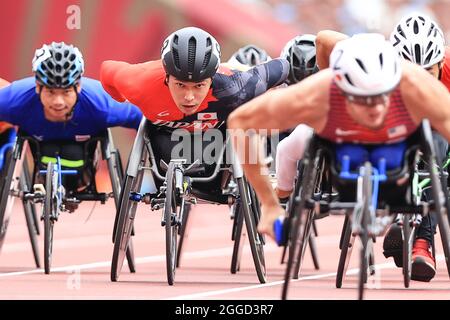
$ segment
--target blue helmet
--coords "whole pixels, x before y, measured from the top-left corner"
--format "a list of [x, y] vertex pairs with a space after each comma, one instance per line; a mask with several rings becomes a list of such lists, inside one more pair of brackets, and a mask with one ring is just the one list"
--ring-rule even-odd
[[52, 88], [67, 88], [76, 85], [79, 81], [84, 72], [84, 61], [81, 53], [78, 49], [72, 45], [68, 45], [63, 42], [53, 42], [49, 45], [44, 44], [41, 48], [36, 50], [32, 63], [34, 74], [35, 72], [36, 81], [41, 85]]

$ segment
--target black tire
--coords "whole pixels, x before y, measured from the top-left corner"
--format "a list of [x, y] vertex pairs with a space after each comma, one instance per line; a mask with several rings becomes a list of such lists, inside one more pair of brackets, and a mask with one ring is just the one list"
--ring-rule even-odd
[[311, 239], [312, 221], [313, 223], [314, 215], [315, 213], [313, 209], [309, 209], [307, 213], [304, 231], [302, 234], [301, 246], [301, 250], [298, 252], [298, 256], [295, 262], [293, 276], [294, 280], [299, 278], [300, 270], [304, 257], [308, 243]]
[[132, 191], [139, 191], [142, 182], [143, 172], [139, 171], [136, 177], [126, 175], [124, 182], [124, 186], [121, 192], [121, 199], [119, 208], [117, 228], [115, 230], [114, 246], [111, 267], [111, 281], [116, 282], [119, 277], [130, 241], [131, 233], [136, 212], [137, 206], [137, 202], [130, 200], [129, 196]]
[[236, 178], [236, 182], [238, 186], [241, 203], [241, 212], [243, 213], [249, 242], [255, 267], [258, 278], [261, 284], [266, 282], [266, 270], [265, 263], [263, 245], [264, 247], [264, 240], [261, 235], [257, 231], [258, 213], [253, 210], [251, 198], [252, 196], [247, 181], [243, 178]]
[[[21, 189], [29, 191], [32, 190], [32, 181], [31, 176], [27, 162], [26, 154], [25, 157], [23, 164], [23, 173], [22, 171], [25, 180], [24, 180], [26, 184], [26, 189]], [[39, 220], [35, 204], [34, 203], [29, 201], [30, 205], [31, 214], [36, 232], [37, 235], [40, 235], [40, 220]]]
[[10, 194], [10, 189], [14, 188], [15, 178], [15, 174], [16, 160], [13, 155], [13, 152], [10, 148], [5, 155], [4, 169], [1, 178], [1, 187], [0, 210], [0, 252], [3, 245], [10, 219], [10, 216], [12, 212], [7, 206], [8, 202], [13, 200]]
[[170, 162], [167, 170], [166, 179], [166, 195], [164, 207], [165, 234], [166, 236], [166, 262], [167, 280], [169, 285], [173, 285], [175, 279], [177, 250], [177, 238], [178, 234], [177, 227], [177, 199], [178, 197], [176, 187], [175, 163]]
[[187, 227], [188, 226], [189, 216], [191, 208], [191, 204], [189, 203], [184, 203], [183, 212], [181, 221], [181, 225], [178, 229], [179, 238], [178, 243], [177, 255], [176, 264], [176, 268], [179, 268], [182, 254], [183, 245], [185, 240]]
[[244, 218], [244, 214], [241, 209], [240, 200], [238, 199], [235, 204], [235, 209], [233, 234], [232, 238], [234, 241], [232, 256], [230, 270], [231, 274], [236, 274], [240, 269], [240, 265], [242, 254], [242, 252], [245, 242], [246, 235], [245, 230], [243, 233]]
[[[123, 168], [120, 155], [119, 150], [113, 150], [111, 153], [111, 157], [108, 161], [108, 165], [111, 184], [113, 190], [114, 198], [116, 209], [116, 213], [113, 230], [113, 240], [114, 242], [115, 231], [117, 227], [118, 217], [118, 209], [121, 199], [121, 193], [120, 193], [123, 181]], [[131, 238], [126, 255], [127, 260], [129, 269], [131, 273], [136, 273], [136, 265], [134, 260], [134, 256], [132, 240]]]
[[[29, 236], [33, 254], [35, 263], [37, 268], [40, 268], [40, 259], [39, 252], [37, 234], [38, 236], [38, 231], [36, 227], [35, 221], [33, 217], [36, 213], [34, 209], [35, 209], [34, 203], [30, 201], [23, 199], [22, 202]], [[27, 181], [26, 172], [28, 171], [26, 162], [25, 164], [24, 162], [22, 174], [20, 178], [20, 190], [25, 191], [23, 190], [29, 191], [31, 182]]]
[[355, 238], [352, 234], [352, 227], [349, 216], [346, 213], [340, 242], [340, 247], [341, 251], [338, 266], [336, 278], [336, 288], [341, 288], [342, 286], [343, 279], [346, 273], [352, 251]]
[[362, 182], [363, 186], [362, 188], [363, 196], [363, 203], [361, 221], [361, 228], [360, 237], [361, 241], [360, 262], [360, 266], [358, 286], [358, 299], [362, 300], [364, 296], [364, 286], [367, 281], [367, 273], [369, 256], [368, 249], [369, 249], [368, 242], [369, 241], [368, 226], [371, 222], [370, 213], [370, 209], [372, 194], [372, 180], [371, 182], [372, 167], [370, 162], [366, 162], [364, 166], [364, 174]]
[[289, 252], [282, 291], [282, 299], [286, 300], [290, 279], [297, 278], [308, 239], [307, 235], [310, 234], [312, 217], [314, 213], [312, 209], [307, 209], [306, 206], [307, 201], [311, 200], [316, 189], [320, 184], [318, 178], [322, 174], [324, 160], [323, 155], [317, 151], [312, 160], [305, 157], [302, 162], [303, 170], [302, 184], [298, 186], [298, 194], [294, 195], [299, 200], [294, 201], [290, 213], [289, 248]]
[[44, 206], [44, 265], [45, 275], [50, 273], [52, 258], [53, 236], [54, 218], [57, 217], [57, 205], [56, 198], [54, 193], [56, 192], [55, 187], [56, 187], [53, 182], [54, 170], [54, 164], [50, 162], [47, 166], [46, 181], [45, 189], [46, 191]]
[[[308, 243], [309, 243], [310, 250], [315, 270], [319, 270], [320, 268], [317, 251], [317, 247], [315, 241], [315, 232], [313, 236], [313, 234], [310, 235]], [[314, 223], [315, 219], [314, 221], [313, 219], [313, 225]]]
[[450, 278], [450, 244], [449, 240], [450, 234], [450, 230], [447, 209], [448, 205], [446, 202], [450, 200], [445, 198], [443, 193], [441, 181], [439, 176], [439, 172], [435, 168], [437, 167], [435, 159], [433, 157], [429, 157], [428, 161], [430, 170], [430, 175], [432, 186], [433, 197], [434, 203], [434, 212], [430, 214], [437, 214], [439, 230], [446, 262], [447, 271]]
[[412, 250], [414, 238], [414, 234], [413, 229], [410, 224], [410, 215], [404, 213], [403, 218], [402, 234], [403, 236], [403, 276], [404, 284], [405, 288], [409, 288], [411, 277], [412, 258], [411, 260]]

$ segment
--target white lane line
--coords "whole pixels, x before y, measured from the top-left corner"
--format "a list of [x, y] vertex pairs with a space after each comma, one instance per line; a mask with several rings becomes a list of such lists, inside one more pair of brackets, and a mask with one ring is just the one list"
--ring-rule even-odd
[[[261, 284], [242, 287], [219, 290], [209, 291], [199, 293], [177, 296], [163, 299], [166, 300], [183, 300], [198, 299], [215, 296], [232, 293], [251, 290], [256, 289], [281, 285], [285, 282], [282, 280]], [[335, 277], [337, 273], [336, 272], [332, 273], [328, 273], [301, 277], [298, 279], [291, 279], [291, 282], [296, 282], [300, 281], [321, 279], [329, 277]], [[393, 262], [378, 264], [375, 265], [376, 270], [385, 269], [393, 269], [397, 268]], [[347, 271], [346, 275], [351, 275], [358, 274], [360, 268], [355, 268]], [[439, 255], [435, 258], [438, 261], [444, 260], [444, 255]]]
[[[183, 254], [183, 259], [199, 259], [212, 257], [231, 256], [232, 250], [234, 248], [230, 247], [226, 247], [217, 249], [212, 249], [199, 251], [185, 252]], [[54, 267], [50, 269], [52, 273], [73, 271], [74, 270], [84, 270], [108, 267], [112, 266], [111, 265], [111, 261], [105, 261], [103, 262], [98, 262], [86, 264], [75, 265], [59, 267]], [[162, 262], [166, 261], [166, 255], [155, 255], [153, 256], [139, 257], [135, 259], [136, 264], [140, 264]], [[17, 276], [31, 274], [44, 272], [42, 268], [40, 269], [36, 269], [24, 271], [16, 272], [0, 273], [0, 278], [3, 278]], [[268, 251], [272, 251], [276, 249], [276, 246], [267, 246]], [[127, 261], [125, 259], [124, 265], [127, 265]]]

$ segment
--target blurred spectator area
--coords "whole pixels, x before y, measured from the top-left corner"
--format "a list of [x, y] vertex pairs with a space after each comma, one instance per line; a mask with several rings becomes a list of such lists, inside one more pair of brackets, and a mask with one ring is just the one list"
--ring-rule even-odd
[[323, 29], [331, 29], [343, 32], [351, 35], [360, 32], [380, 32], [388, 36], [391, 32], [394, 26], [404, 14], [414, 11], [422, 12], [431, 16], [438, 22], [446, 36], [447, 43], [450, 43], [450, 0], [319, 0], [235, 0], [244, 3], [251, 2], [267, 8], [277, 20], [283, 23], [296, 25], [301, 32], [314, 34]]

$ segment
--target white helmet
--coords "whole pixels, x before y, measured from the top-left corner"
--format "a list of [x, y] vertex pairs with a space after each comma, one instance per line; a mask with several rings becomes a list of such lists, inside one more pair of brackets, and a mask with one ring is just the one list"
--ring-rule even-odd
[[398, 52], [403, 58], [426, 68], [440, 62], [444, 57], [444, 39], [443, 34], [437, 23], [427, 16], [419, 13], [413, 13], [402, 18], [395, 28], [390, 37], [391, 42]]
[[343, 92], [349, 95], [364, 96], [369, 96], [378, 95], [392, 91], [399, 83], [401, 76], [400, 60], [398, 54], [390, 43], [386, 41], [383, 35], [374, 33], [367, 33], [365, 34], [358, 34], [348, 39], [338, 42], [334, 48], [330, 56], [330, 65], [334, 74], [334, 81]]

